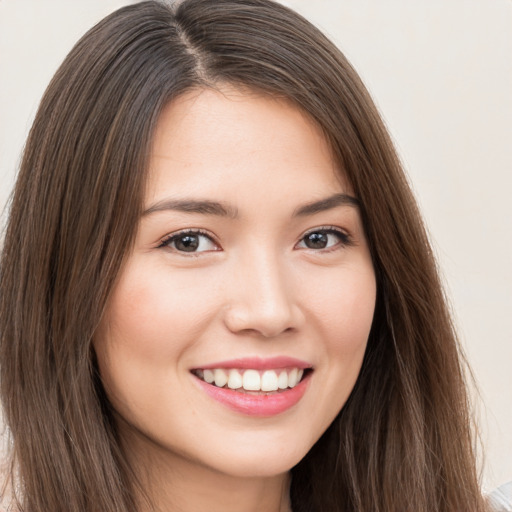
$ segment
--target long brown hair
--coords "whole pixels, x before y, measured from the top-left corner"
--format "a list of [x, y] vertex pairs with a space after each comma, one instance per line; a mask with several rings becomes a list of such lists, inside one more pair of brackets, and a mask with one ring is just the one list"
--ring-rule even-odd
[[163, 105], [190, 88], [229, 83], [291, 100], [321, 126], [359, 200], [378, 282], [376, 312], [361, 373], [352, 394], [333, 424], [292, 472], [291, 499], [294, 512], [375, 511], [484, 511], [476, 476], [468, 406], [459, 351], [432, 254], [418, 210], [389, 137], [365, 87], [340, 51], [307, 21], [285, 7], [267, 0], [186, 0], [172, 7], [159, 2], [144, 2], [118, 10], [89, 31], [71, 51], [47, 89], [30, 132], [12, 202], [0, 269], [1, 393], [6, 419], [12, 435], [12, 459], [18, 475], [20, 508], [27, 512], [136, 512], [136, 484], [120, 447], [111, 410], [98, 376], [91, 341], [131, 243], [140, 214], [150, 141]]

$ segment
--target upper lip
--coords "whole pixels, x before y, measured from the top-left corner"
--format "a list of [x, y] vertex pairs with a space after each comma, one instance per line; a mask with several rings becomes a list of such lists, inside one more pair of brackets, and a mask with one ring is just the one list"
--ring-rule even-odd
[[287, 368], [294, 368], [305, 369], [312, 368], [312, 364], [306, 361], [287, 356], [278, 356], [276, 357], [265, 358], [259, 357], [250, 357], [238, 358], [211, 363], [193, 368], [197, 369], [248, 369], [265, 370]]

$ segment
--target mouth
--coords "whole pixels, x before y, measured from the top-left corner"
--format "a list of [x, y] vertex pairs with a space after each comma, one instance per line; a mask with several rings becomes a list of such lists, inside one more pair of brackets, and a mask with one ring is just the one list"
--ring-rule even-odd
[[299, 403], [309, 387], [314, 370], [312, 365], [304, 361], [288, 357], [276, 357], [268, 359], [254, 358], [245, 358], [215, 363], [207, 366], [195, 368], [190, 370], [200, 388], [207, 396], [239, 414], [256, 417], [269, 417], [279, 415], [293, 408]]
[[310, 368], [289, 367], [291, 368], [286, 368], [259, 370], [252, 368], [217, 368], [195, 369], [190, 372], [204, 382], [218, 388], [228, 389], [242, 393], [263, 395], [279, 393], [296, 387], [313, 370]]

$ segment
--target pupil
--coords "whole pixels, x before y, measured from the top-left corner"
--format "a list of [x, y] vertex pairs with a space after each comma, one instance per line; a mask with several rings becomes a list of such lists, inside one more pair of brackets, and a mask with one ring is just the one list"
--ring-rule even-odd
[[199, 245], [199, 241], [197, 236], [193, 235], [185, 235], [181, 237], [176, 241], [176, 248], [181, 251], [189, 252], [193, 252], [197, 249]]
[[317, 233], [312, 233], [307, 236], [306, 241], [306, 246], [309, 248], [315, 248], [315, 249], [327, 247], [328, 237], [326, 233], [316, 232]]

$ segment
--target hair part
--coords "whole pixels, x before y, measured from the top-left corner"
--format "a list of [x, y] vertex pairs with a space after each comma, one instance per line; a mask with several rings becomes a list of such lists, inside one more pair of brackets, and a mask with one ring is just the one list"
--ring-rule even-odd
[[418, 210], [385, 127], [361, 80], [338, 49], [306, 20], [282, 5], [266, 0], [187, 0], [171, 6], [158, 2], [144, 2], [117, 10], [89, 31], [72, 50], [47, 88], [28, 139], [11, 207], [0, 272], [0, 327], [1, 395], [13, 442], [13, 455], [20, 478], [20, 508], [27, 512], [137, 511], [141, 492], [120, 446], [113, 416], [96, 368], [92, 339], [132, 241], [141, 211], [152, 135], [164, 105], [191, 88], [228, 84], [289, 99], [321, 126], [358, 199], [377, 277], [378, 295], [374, 320], [361, 373], [350, 398], [326, 433], [292, 472], [291, 498], [294, 512], [327, 510], [367, 512], [485, 510], [479, 491], [472, 448], [469, 411], [459, 350], [433, 257]]

